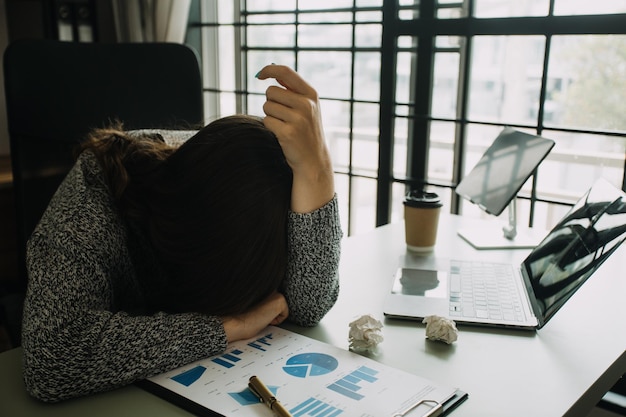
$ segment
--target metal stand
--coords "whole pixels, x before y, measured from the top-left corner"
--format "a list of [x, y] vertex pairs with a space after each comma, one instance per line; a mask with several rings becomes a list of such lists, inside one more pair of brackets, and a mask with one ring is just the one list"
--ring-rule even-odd
[[501, 229], [495, 225], [488, 224], [473, 228], [462, 229], [458, 231], [459, 235], [476, 249], [516, 249], [533, 248], [538, 245], [545, 235], [545, 231], [541, 231], [529, 228], [518, 229], [516, 215], [516, 198], [512, 199], [507, 208], [508, 212], [508, 224], [504, 225]]

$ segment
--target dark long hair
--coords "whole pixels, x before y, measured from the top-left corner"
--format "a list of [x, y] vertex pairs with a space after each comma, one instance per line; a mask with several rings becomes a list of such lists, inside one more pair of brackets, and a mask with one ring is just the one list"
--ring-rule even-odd
[[[158, 268], [144, 263], [151, 257], [135, 256], [136, 268], [147, 293], [147, 311], [185, 312], [190, 311], [219, 315], [235, 314], [245, 311], [278, 288], [286, 273], [287, 257], [287, 218], [290, 205], [292, 174], [276, 138], [259, 119], [247, 116], [232, 116], [212, 122], [176, 149], [158, 140], [134, 139], [118, 129], [97, 130], [84, 147], [94, 152], [103, 166], [108, 183], [122, 216], [130, 226], [145, 238]], [[157, 268], [165, 272], [162, 280], [156, 279]]]

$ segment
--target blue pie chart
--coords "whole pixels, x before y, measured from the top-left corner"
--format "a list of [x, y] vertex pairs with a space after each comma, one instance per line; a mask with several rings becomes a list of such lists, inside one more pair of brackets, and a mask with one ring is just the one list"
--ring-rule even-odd
[[329, 373], [336, 369], [338, 365], [337, 359], [330, 355], [318, 353], [305, 353], [296, 355], [288, 359], [285, 366], [283, 366], [283, 370], [288, 374], [295, 377], [302, 378], [324, 375]]

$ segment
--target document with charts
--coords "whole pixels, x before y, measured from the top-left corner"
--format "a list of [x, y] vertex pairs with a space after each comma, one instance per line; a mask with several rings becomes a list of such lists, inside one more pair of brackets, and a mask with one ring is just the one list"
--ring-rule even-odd
[[249, 340], [231, 343], [223, 354], [198, 361], [148, 379], [141, 386], [199, 415], [216, 416], [273, 416], [272, 412], [248, 389], [248, 380], [253, 374], [261, 379], [274, 395], [294, 417], [340, 417], [381, 417], [398, 415], [422, 400], [429, 400], [412, 409], [406, 416], [422, 416], [428, 413], [436, 403], [457, 403], [465, 399], [466, 394], [453, 387], [443, 386], [405, 371], [384, 365], [360, 355], [295, 333], [278, 327], [270, 326], [256, 337]]

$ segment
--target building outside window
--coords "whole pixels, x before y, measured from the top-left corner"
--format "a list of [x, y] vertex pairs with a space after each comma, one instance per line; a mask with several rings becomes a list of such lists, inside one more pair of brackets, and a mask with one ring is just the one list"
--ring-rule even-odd
[[449, 212], [498, 220], [454, 194], [454, 188], [505, 126], [556, 140], [556, 146], [521, 190], [517, 200], [519, 224], [549, 229], [600, 175], [619, 187], [625, 187], [626, 111], [626, 0], [463, 0], [254, 0], [226, 2], [199, 0], [189, 34], [201, 52], [205, 87], [206, 121], [234, 113], [261, 115], [267, 82], [253, 77], [265, 64], [278, 63], [293, 67], [316, 88], [321, 97], [325, 129], [334, 165], [344, 231], [348, 234], [362, 233], [389, 222], [402, 220], [402, 198], [408, 188], [423, 186], [440, 194]]

